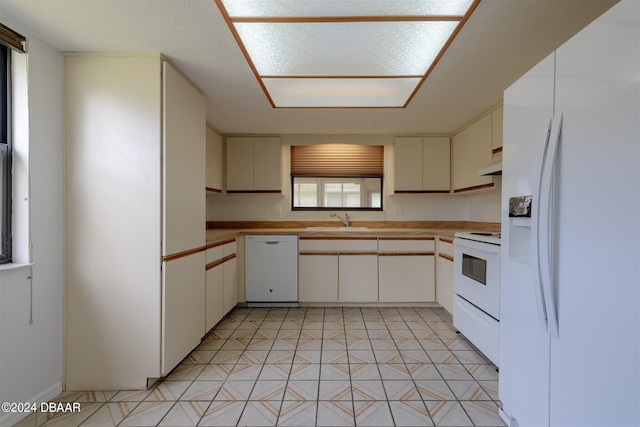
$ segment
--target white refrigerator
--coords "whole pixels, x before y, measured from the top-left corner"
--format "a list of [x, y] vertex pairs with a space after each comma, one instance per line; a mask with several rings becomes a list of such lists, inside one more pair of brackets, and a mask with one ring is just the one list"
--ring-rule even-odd
[[574, 426], [640, 426], [640, 225], [640, 1], [622, 0], [550, 55], [505, 91], [502, 202], [502, 253], [501, 260], [499, 397], [503, 404], [500, 415], [511, 427]]

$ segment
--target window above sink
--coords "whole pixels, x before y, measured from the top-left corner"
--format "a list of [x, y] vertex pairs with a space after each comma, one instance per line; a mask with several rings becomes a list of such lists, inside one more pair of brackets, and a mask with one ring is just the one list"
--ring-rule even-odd
[[353, 145], [347, 144], [318, 144], [320, 145], [291, 146], [291, 178], [292, 210], [310, 210], [314, 211], [331, 210], [382, 210], [383, 190], [384, 146]]
[[376, 178], [360, 178], [350, 177], [346, 178], [330, 177], [292, 177], [292, 210], [382, 210], [382, 177]]

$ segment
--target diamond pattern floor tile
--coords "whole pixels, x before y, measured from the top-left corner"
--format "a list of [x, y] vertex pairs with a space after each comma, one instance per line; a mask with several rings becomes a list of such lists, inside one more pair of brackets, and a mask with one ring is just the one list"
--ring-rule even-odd
[[307, 308], [237, 308], [227, 315], [173, 371], [149, 390], [65, 392], [54, 401], [82, 402], [82, 414], [34, 414], [20, 423], [21, 427], [80, 426], [286, 426], [340, 426], [505, 427], [498, 414], [498, 374], [495, 367], [453, 328], [451, 315], [440, 307], [311, 307]]

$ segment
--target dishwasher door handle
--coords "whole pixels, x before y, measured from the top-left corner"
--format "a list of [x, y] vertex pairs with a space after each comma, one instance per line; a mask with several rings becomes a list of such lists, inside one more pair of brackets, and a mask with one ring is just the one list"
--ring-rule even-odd
[[263, 243], [266, 243], [264, 244], [271, 245], [276, 245], [280, 243], [279, 241], [267, 241]]

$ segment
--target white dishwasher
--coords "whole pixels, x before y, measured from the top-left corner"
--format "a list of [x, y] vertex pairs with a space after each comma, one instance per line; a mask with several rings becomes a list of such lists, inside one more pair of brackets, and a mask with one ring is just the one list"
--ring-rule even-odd
[[298, 306], [298, 235], [246, 235], [245, 240], [245, 266], [246, 300], [249, 307], [262, 306]]

